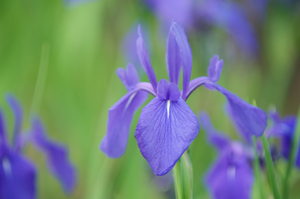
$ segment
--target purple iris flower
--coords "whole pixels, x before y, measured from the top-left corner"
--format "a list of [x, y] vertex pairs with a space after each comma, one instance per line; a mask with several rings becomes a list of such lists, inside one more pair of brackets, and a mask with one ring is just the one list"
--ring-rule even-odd
[[[164, 79], [161, 80], [157, 83], [156, 77], [144, 44], [140, 26], [138, 30], [139, 36], [137, 43], [137, 50], [142, 65], [151, 83], [139, 82], [138, 74], [132, 64], [128, 64], [127, 70], [123, 69], [118, 69], [117, 74], [129, 92], [109, 109], [107, 128], [107, 132], [100, 145], [100, 149], [110, 158], [117, 158], [123, 155], [127, 144], [131, 121], [136, 110], [144, 103], [150, 93], [155, 97], [142, 110], [135, 133], [135, 137], [139, 148], [143, 156], [147, 160], [155, 175], [164, 175], [170, 171], [184, 152], [189, 146], [198, 134], [200, 127], [196, 116], [190, 108], [185, 102], [192, 92], [201, 85], [205, 85], [209, 89], [216, 90], [224, 94], [229, 102], [230, 108], [234, 117], [238, 120], [238, 125], [246, 129], [247, 133], [253, 133], [258, 136], [263, 133], [266, 125], [266, 114], [260, 109], [247, 103], [217, 84], [223, 65], [223, 61], [219, 59], [217, 55], [213, 57], [208, 68], [208, 77], [199, 77], [191, 81], [190, 79], [192, 68], [192, 52], [183, 28], [176, 22], [172, 22], [167, 42], [166, 63], [170, 82]], [[179, 91], [178, 85], [181, 68], [183, 73], [182, 91]]]
[[36, 170], [32, 162], [25, 157], [21, 152], [22, 149], [27, 142], [31, 142], [44, 153], [50, 170], [60, 182], [65, 192], [69, 193], [74, 189], [76, 181], [76, 172], [74, 167], [70, 162], [68, 158], [68, 151], [64, 146], [49, 139], [46, 135], [41, 122], [38, 117], [33, 118], [32, 123], [32, 127], [28, 134], [21, 134], [22, 122], [22, 108], [13, 96], [9, 95], [7, 101], [11, 108], [15, 117], [14, 136], [12, 144], [10, 144], [7, 135], [3, 114], [0, 110], [0, 199], [17, 199], [21, 198], [28, 199], [32, 199], [36, 198]]
[[210, 169], [207, 174], [205, 181], [206, 185], [214, 199], [250, 199], [251, 197], [252, 189], [254, 181], [254, 176], [250, 161], [253, 157], [253, 153], [250, 149], [240, 142], [236, 141], [231, 141], [228, 137], [214, 129], [208, 116], [205, 112], [200, 115], [200, 120], [207, 134], [208, 142], [212, 145], [217, 149], [219, 153], [219, 157]]
[[[269, 116], [273, 123], [271, 127], [269, 128], [267, 132], [267, 136], [271, 138], [272, 137], [278, 138], [281, 142], [281, 152], [283, 156], [286, 160], [288, 160], [290, 155], [292, 144], [294, 138], [295, 130], [297, 122], [297, 117], [293, 115], [288, 116], [283, 118], [282, 119], [276, 110], [274, 111], [270, 111]], [[300, 147], [298, 150], [298, 154], [296, 160], [296, 165], [299, 169], [300, 167]]]

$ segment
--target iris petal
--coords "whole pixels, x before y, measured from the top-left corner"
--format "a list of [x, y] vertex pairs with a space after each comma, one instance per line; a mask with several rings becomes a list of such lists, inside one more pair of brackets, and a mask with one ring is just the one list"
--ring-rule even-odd
[[150, 83], [151, 83], [154, 90], [156, 93], [157, 82], [155, 74], [150, 61], [149, 56], [145, 47], [143, 39], [140, 24], [138, 28], [139, 37], [137, 41], [137, 50], [140, 61], [149, 79]]
[[116, 72], [116, 73], [123, 83], [128, 91], [133, 90], [137, 83], [139, 83], [139, 78], [138, 73], [134, 66], [133, 65], [129, 63], [127, 66], [127, 70], [123, 68], [118, 68]]
[[46, 135], [43, 127], [41, 121], [37, 118], [33, 118], [32, 123], [32, 135], [34, 144], [46, 155], [48, 165], [50, 170], [54, 175], [59, 180], [63, 187], [65, 192], [69, 193], [75, 188], [76, 182], [76, 171], [74, 166], [70, 163], [68, 151], [64, 146], [49, 139]]
[[214, 199], [250, 199], [251, 195], [254, 178], [253, 177], [253, 171], [246, 158], [240, 157], [237, 162], [232, 162], [227, 155], [222, 155], [219, 159], [213, 166], [208, 173], [206, 180], [207, 187], [208, 187]]
[[169, 172], [173, 167], [181, 156], [196, 137], [200, 129], [199, 124], [195, 115], [183, 99], [177, 101], [165, 100], [155, 97], [152, 101], [143, 108], [136, 130], [135, 135], [140, 150], [145, 159], [147, 160], [155, 175], [163, 175]]
[[181, 62], [183, 69], [183, 84], [182, 97], [185, 101], [189, 87], [189, 85], [192, 69], [192, 53], [191, 48], [188, 41], [187, 37], [184, 30], [178, 23], [174, 22], [173, 22], [171, 26], [171, 28], [173, 31], [178, 45], [180, 49], [181, 61]]
[[16, 152], [14, 151], [10, 151], [8, 148], [4, 149], [3, 145], [1, 150], [5, 151], [1, 153], [0, 160], [0, 199], [17, 199], [21, 198], [28, 199], [36, 199], [35, 184], [35, 177], [36, 179], [35, 169], [31, 162]]
[[214, 83], [205, 83], [206, 86], [207, 84], [207, 88], [218, 90], [220, 92], [224, 95], [225, 95], [229, 103], [231, 113], [234, 121], [241, 132], [242, 133], [246, 135], [254, 135], [258, 137], [262, 135], [267, 125], [267, 116], [265, 112], [259, 108], [252, 105], [244, 101], [224, 88]]
[[167, 41], [166, 60], [167, 66], [170, 82], [172, 82], [178, 85], [179, 77], [181, 68], [180, 49], [177, 43], [172, 26], [171, 27], [169, 33], [169, 35]]
[[130, 92], [120, 99], [116, 104], [112, 106], [109, 110], [107, 125], [107, 132], [101, 143], [100, 148], [108, 157], [113, 158], [117, 158], [123, 155], [126, 149], [130, 129], [130, 125], [134, 114], [141, 105], [145, 102], [148, 97], [148, 93], [145, 91], [135, 91]]
[[223, 60], [219, 60], [219, 56], [217, 55], [216, 55], [210, 60], [210, 64], [208, 68], [208, 75], [211, 80], [216, 83], [219, 79], [222, 71], [223, 64]]

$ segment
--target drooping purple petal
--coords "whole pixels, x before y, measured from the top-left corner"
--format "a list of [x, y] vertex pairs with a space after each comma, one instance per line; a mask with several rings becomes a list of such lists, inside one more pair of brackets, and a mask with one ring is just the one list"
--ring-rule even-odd
[[222, 151], [230, 145], [230, 139], [225, 135], [220, 132], [217, 131], [213, 126], [207, 113], [202, 112], [200, 115], [200, 122], [202, 125], [202, 126], [207, 134], [209, 142], [218, 149]]
[[4, 150], [0, 155], [0, 198], [3, 199], [36, 199], [36, 190], [35, 186], [36, 178], [35, 169], [31, 162], [22, 156], [18, 153], [9, 149], [2, 145], [0, 150]]
[[182, 97], [185, 101], [189, 87], [191, 73], [192, 71], [192, 54], [190, 46], [186, 35], [184, 30], [177, 22], [173, 22], [171, 26], [171, 30], [174, 32], [175, 38], [180, 49], [181, 61], [182, 66], [183, 70], [183, 82]]
[[129, 135], [131, 122], [133, 118], [134, 114], [146, 100], [148, 97], [148, 93], [145, 91], [134, 91], [128, 93], [109, 109], [108, 119], [107, 124], [107, 132], [100, 145], [100, 149], [110, 158], [117, 158], [123, 155], [126, 149], [127, 144]]
[[116, 73], [121, 80], [122, 82], [125, 86], [128, 91], [133, 90], [135, 87], [138, 82], [139, 84], [139, 78], [138, 73], [133, 65], [129, 63], [127, 66], [127, 70], [123, 68], [118, 68], [116, 71]]
[[137, 40], [137, 52], [141, 63], [149, 79], [150, 83], [151, 83], [154, 90], [156, 93], [157, 82], [154, 70], [153, 69], [150, 61], [149, 56], [145, 47], [143, 39], [140, 25], [139, 24], [138, 31], [139, 37]]
[[226, 154], [222, 155], [219, 159], [213, 166], [208, 173], [206, 179], [206, 184], [210, 192], [214, 199], [251, 199], [252, 188], [254, 180], [252, 168], [249, 164], [247, 159], [242, 157], [232, 157], [236, 155], [232, 154]]
[[183, 99], [177, 101], [165, 100], [155, 97], [152, 101], [143, 108], [136, 130], [135, 135], [140, 150], [145, 159], [147, 160], [155, 175], [163, 175], [169, 172], [173, 167], [184, 152], [196, 137], [199, 131], [199, 124], [195, 115]]
[[21, 132], [23, 117], [23, 112], [20, 104], [17, 100], [13, 95], [10, 94], [6, 96], [6, 98], [7, 102], [11, 109], [13, 113], [15, 119], [14, 128], [14, 135], [13, 140], [14, 146], [16, 143], [18, 134]]
[[69, 158], [69, 154], [67, 148], [61, 144], [56, 142], [49, 139], [46, 134], [43, 126], [39, 118], [35, 117], [32, 121], [32, 140], [35, 145], [39, 149], [43, 152], [46, 157], [49, 169], [53, 174], [60, 182], [63, 188], [66, 193], [70, 193], [74, 190], [76, 183], [76, 171], [74, 165], [70, 162]]
[[236, 121], [234, 115], [232, 111], [231, 105], [229, 103], [225, 106], [225, 110], [229, 118], [233, 124], [233, 125], [238, 133], [248, 144], [252, 145], [252, 134], [247, 133], [244, 131], [240, 129], [240, 127]]
[[226, 96], [227, 100], [228, 100], [233, 119], [240, 131], [244, 134], [257, 136], [258, 137], [262, 135], [267, 125], [267, 116], [265, 112], [259, 108], [252, 105], [244, 101], [224, 88], [214, 83], [210, 83], [208, 82], [204, 84], [208, 86], [208, 88], [217, 90]]
[[212, 81], [216, 83], [217, 83], [220, 77], [222, 70], [223, 64], [223, 60], [219, 60], [219, 56], [217, 55], [216, 55], [210, 60], [210, 64], [208, 68], [208, 75], [211, 80]]
[[169, 77], [170, 82], [172, 82], [178, 85], [179, 77], [181, 68], [180, 49], [178, 45], [175, 37], [173, 28], [171, 26], [169, 33], [169, 35], [167, 41], [166, 60]]

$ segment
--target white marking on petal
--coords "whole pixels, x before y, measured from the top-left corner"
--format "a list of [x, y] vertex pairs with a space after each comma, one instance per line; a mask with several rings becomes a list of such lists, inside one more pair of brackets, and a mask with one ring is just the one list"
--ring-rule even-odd
[[236, 174], [236, 170], [235, 166], [230, 166], [227, 171], [227, 177], [230, 179], [234, 179]]
[[2, 162], [3, 169], [5, 174], [7, 177], [10, 176], [11, 176], [11, 165], [7, 158], [4, 158]]
[[167, 100], [167, 118], [169, 118], [170, 104], [170, 100]]
[[132, 94], [129, 98], [125, 106], [124, 110], [125, 112], [132, 101], [135, 96], [136, 96], [137, 92], [136, 92]]

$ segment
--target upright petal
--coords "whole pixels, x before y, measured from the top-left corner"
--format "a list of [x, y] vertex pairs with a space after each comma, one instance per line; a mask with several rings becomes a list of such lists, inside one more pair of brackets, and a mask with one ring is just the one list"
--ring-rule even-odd
[[1, 150], [5, 150], [0, 156], [0, 198], [3, 199], [36, 199], [36, 191], [35, 186], [36, 178], [35, 169], [31, 162], [19, 154], [14, 151], [12, 151], [7, 148], [3, 148], [3, 144]]
[[171, 27], [169, 33], [169, 35], [167, 41], [166, 60], [169, 77], [170, 82], [172, 82], [178, 85], [179, 78], [181, 67], [180, 49], [177, 43], [172, 26]]
[[178, 160], [196, 137], [200, 129], [199, 124], [195, 115], [183, 99], [177, 101], [165, 100], [155, 97], [150, 103], [143, 108], [136, 130], [135, 135], [140, 150], [145, 159], [147, 160], [155, 175], [164, 175], [172, 169]]
[[211, 80], [212, 81], [216, 83], [217, 83], [221, 74], [223, 65], [223, 60], [219, 60], [219, 56], [217, 55], [216, 55], [210, 60], [210, 64], [208, 68], [208, 75]]
[[267, 116], [265, 112], [261, 109], [246, 102], [234, 95], [224, 88], [214, 83], [207, 83], [209, 82], [205, 83], [205, 84], [208, 88], [217, 90], [226, 96], [227, 100], [228, 100], [233, 119], [240, 131], [244, 134], [250, 135], [254, 135], [258, 137], [262, 135], [267, 125]]
[[160, 99], [165, 100], [179, 100], [180, 98], [180, 92], [178, 86], [174, 83], [173, 82], [169, 83], [167, 80], [163, 79], [159, 82], [157, 89], [157, 95]]
[[48, 138], [46, 134], [42, 124], [39, 118], [33, 118], [32, 123], [32, 138], [34, 143], [45, 155], [47, 159], [48, 166], [50, 170], [53, 174], [60, 182], [65, 192], [70, 193], [75, 188], [76, 182], [76, 172], [75, 168], [72, 164], [69, 159], [68, 150], [63, 145], [53, 141]]
[[184, 30], [177, 22], [173, 22], [171, 26], [171, 30], [174, 32], [175, 38], [180, 49], [181, 61], [183, 69], [183, 84], [182, 97], [185, 101], [189, 87], [190, 77], [191, 77], [192, 65], [192, 52], [186, 35]]
[[150, 61], [149, 56], [145, 47], [144, 43], [140, 26], [138, 28], [139, 39], [138, 37], [137, 44], [137, 51], [140, 61], [143, 66], [144, 69], [155, 92], [156, 92], [157, 82], [155, 74]]
[[11, 109], [13, 113], [15, 120], [14, 131], [14, 135], [13, 140], [14, 146], [16, 143], [18, 134], [21, 132], [23, 117], [23, 112], [20, 104], [17, 100], [13, 95], [10, 94], [6, 96], [6, 98], [7, 102]]
[[122, 82], [125, 86], [128, 91], [133, 90], [135, 87], [138, 82], [139, 84], [139, 78], [138, 73], [133, 65], [129, 63], [127, 66], [127, 70], [123, 68], [118, 68], [116, 72], [116, 73], [121, 80]]
[[128, 93], [109, 109], [108, 119], [107, 124], [107, 132], [100, 145], [100, 149], [110, 158], [117, 158], [123, 155], [126, 149], [127, 144], [129, 135], [131, 122], [133, 118], [134, 114], [146, 100], [148, 97], [147, 91], [132, 91]]
[[200, 115], [200, 122], [202, 125], [208, 137], [208, 141], [219, 150], [223, 150], [229, 146], [230, 144], [230, 139], [225, 135], [217, 131], [213, 126], [211, 122], [208, 114], [204, 112], [203, 111]]
[[206, 180], [206, 184], [210, 192], [214, 199], [250, 199], [251, 197], [252, 188], [254, 180], [253, 173], [252, 169], [248, 162], [246, 158], [241, 157], [236, 161], [232, 161], [228, 155], [222, 155], [219, 160], [215, 163], [208, 173]]

